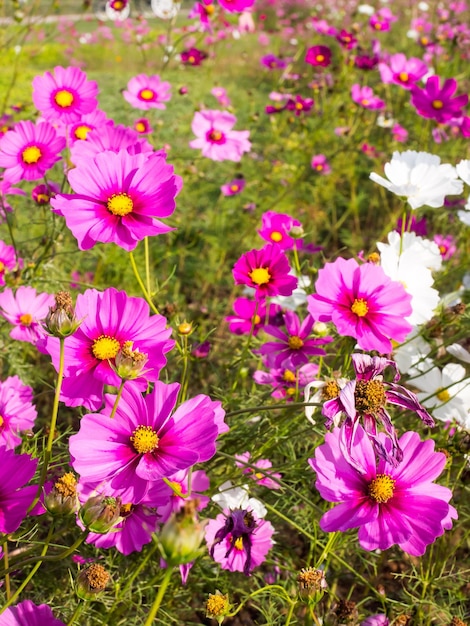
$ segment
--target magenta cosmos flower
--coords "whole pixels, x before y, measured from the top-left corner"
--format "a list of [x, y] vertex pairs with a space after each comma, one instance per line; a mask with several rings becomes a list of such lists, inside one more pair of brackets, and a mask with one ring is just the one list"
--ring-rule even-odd
[[[283, 476], [279, 473], [266, 471], [272, 469], [272, 462], [268, 459], [258, 459], [260, 460], [250, 462], [251, 456], [250, 452], [246, 452], [235, 456], [236, 461], [235, 463], [237, 467], [242, 469], [242, 473], [248, 475], [259, 485], [276, 490], [281, 488], [279, 482]], [[262, 472], [258, 472], [257, 470], [262, 470]]]
[[98, 84], [94, 81], [89, 81], [85, 73], [77, 67], [70, 67], [64, 68], [59, 66], [54, 68], [53, 73], [47, 72], [41, 76], [36, 76], [33, 80], [33, 103], [47, 121], [59, 121], [65, 124], [73, 124], [79, 121], [82, 115], [90, 113], [97, 108]]
[[153, 236], [168, 232], [173, 229], [155, 218], [166, 218], [172, 214], [176, 206], [175, 198], [181, 188], [181, 179], [174, 174], [173, 166], [167, 164], [164, 156], [160, 153], [131, 155], [124, 149], [117, 153], [105, 152], [96, 156], [93, 161], [83, 162], [69, 172], [68, 179], [76, 194], [58, 194], [51, 202], [54, 211], [64, 217], [68, 227], [76, 239], [81, 250], [91, 249], [97, 242], [109, 243], [113, 242], [126, 250], [133, 250], [139, 242], [147, 236]]
[[[325, 443], [317, 448], [313, 459], [308, 462], [317, 474], [316, 487], [326, 501], [340, 503], [324, 514], [320, 521], [320, 526], [325, 532], [344, 531], [359, 527], [359, 542], [362, 548], [371, 551], [378, 549], [385, 550], [397, 543], [404, 552], [414, 556], [423, 556], [427, 546], [452, 526], [452, 519], [457, 518], [457, 512], [448, 502], [452, 495], [451, 490], [433, 482], [444, 469], [446, 462], [445, 454], [434, 451], [434, 444], [432, 440], [421, 441], [417, 432], [407, 432], [400, 437], [399, 444], [403, 452], [402, 462], [396, 467], [381, 459], [377, 464], [373, 446], [363, 428], [358, 427], [354, 442], [354, 447], [361, 471], [352, 466], [345, 458], [340, 444], [341, 430], [336, 427], [332, 433], [326, 433]], [[390, 448], [390, 441], [381, 435], [383, 445]]]
[[25, 486], [34, 476], [38, 461], [25, 454], [16, 455], [13, 450], [9, 450], [4, 447], [0, 447], [0, 532], [8, 534], [16, 531], [25, 517], [29, 508], [35, 497], [37, 486]]
[[251, 144], [249, 140], [250, 131], [236, 131], [232, 130], [237, 120], [235, 116], [225, 111], [213, 110], [205, 110], [195, 113], [192, 123], [192, 130], [197, 138], [189, 143], [190, 147], [196, 149], [201, 149], [204, 156], [216, 161], [221, 161], [228, 160], [236, 162], [240, 161], [243, 153], [251, 151]]
[[354, 84], [351, 89], [351, 96], [354, 102], [359, 105], [366, 109], [379, 110], [385, 108], [385, 102], [376, 96], [371, 88], [367, 86], [362, 87], [358, 84]]
[[236, 178], [230, 182], [221, 186], [221, 191], [224, 196], [230, 196], [237, 195], [242, 192], [245, 187], [246, 183], [243, 178]]
[[194, 47], [188, 49], [181, 52], [181, 60], [183, 64], [195, 66], [200, 66], [207, 57], [207, 53]]
[[258, 334], [259, 330], [263, 328], [266, 323], [275, 324], [277, 317], [280, 316], [281, 310], [280, 306], [262, 301], [255, 301], [245, 297], [241, 297], [234, 300], [233, 305], [234, 315], [227, 316], [224, 320], [228, 322], [230, 332], [239, 335], [253, 333], [254, 337]]
[[404, 319], [411, 314], [411, 296], [407, 294], [402, 284], [388, 278], [381, 267], [370, 263], [360, 265], [353, 259], [346, 260], [339, 257], [335, 262], [326, 264], [319, 272], [315, 287], [317, 293], [308, 297], [308, 310], [317, 321], [334, 323], [339, 334], [356, 338], [359, 347], [364, 350], [376, 350], [381, 353], [387, 354], [392, 352], [391, 338], [400, 343], [404, 341], [413, 327]]
[[250, 8], [255, 4], [255, 0], [218, 0], [220, 5], [228, 12], [242, 12]]
[[9, 245], [4, 242], [0, 240], [0, 286], [5, 286], [5, 275], [8, 271], [12, 271], [23, 265], [23, 261], [16, 256], [16, 252], [14, 247]]
[[[166, 327], [166, 318], [160, 315], [149, 316], [149, 306], [142, 298], [130, 297], [123, 291], [108, 287], [103, 293], [92, 288], [77, 296], [75, 311], [76, 318], [82, 321], [76, 332], [65, 341], [65, 378], [63, 383], [61, 399], [69, 406], [84, 406], [89, 409], [96, 410], [102, 405], [104, 385], [119, 387], [121, 381], [111, 366], [123, 346], [131, 344], [134, 351], [138, 350], [147, 358], [142, 376], [131, 381], [127, 381], [125, 385], [146, 389], [149, 382], [157, 381], [161, 370], [166, 364], [165, 354], [174, 347], [174, 341], [170, 340], [171, 329]], [[51, 356], [55, 369], [59, 368], [59, 339], [48, 336], [45, 348]]]
[[109, 119], [103, 111], [97, 109], [89, 113], [81, 116], [80, 120], [75, 123], [67, 130], [72, 144], [78, 141], [83, 141], [87, 139], [89, 133], [93, 130], [97, 129], [101, 130], [105, 125], [113, 125], [113, 121]]
[[8, 131], [0, 140], [0, 167], [5, 168], [4, 179], [12, 184], [24, 180], [37, 180], [42, 178], [47, 171], [53, 167], [55, 163], [61, 159], [60, 153], [66, 143], [64, 138], [58, 136], [55, 129], [48, 122], [33, 124], [30, 120], [17, 122], [13, 130]]
[[15, 606], [7, 608], [0, 616], [0, 626], [65, 626], [65, 623], [55, 618], [51, 609], [47, 604], [35, 605], [31, 600], [25, 600]]
[[399, 85], [408, 90], [424, 76], [429, 70], [427, 65], [421, 59], [412, 57], [408, 59], [402, 52], [389, 56], [388, 62], [379, 62], [378, 67], [381, 77], [383, 83], [391, 83]]
[[[360, 468], [353, 445], [355, 434], [361, 419], [366, 433], [373, 443], [376, 453], [390, 464], [396, 466], [401, 461], [403, 454], [399, 446], [395, 428], [386, 407], [393, 405], [415, 412], [427, 426], [434, 427], [434, 420], [420, 403], [416, 395], [397, 383], [400, 377], [395, 361], [380, 357], [374, 357], [364, 354], [355, 353], [351, 357], [357, 378], [339, 387], [333, 383], [328, 386], [329, 399], [324, 403], [322, 412], [327, 418], [326, 427], [330, 428], [333, 424], [338, 425], [341, 413], [346, 415], [343, 431], [345, 447], [344, 453], [350, 463]], [[389, 446], [384, 446], [377, 430], [378, 423], [383, 427], [386, 435], [391, 442]], [[383, 374], [389, 367], [393, 372], [393, 382], [385, 382]]]
[[171, 476], [179, 470], [187, 469], [197, 463], [209, 460], [216, 452], [216, 440], [220, 431], [226, 428], [223, 419], [225, 414], [219, 402], [214, 402], [207, 396], [201, 394], [183, 403], [172, 413], [177, 401], [180, 386], [177, 382], [168, 385], [157, 380], [153, 391], [144, 397], [134, 387], [125, 387], [114, 418], [109, 418], [116, 396], [106, 396], [106, 406], [102, 413], [85, 415], [81, 420], [79, 433], [70, 437], [70, 450], [72, 457], [72, 465], [85, 482], [95, 482], [108, 481], [112, 489], [119, 493], [124, 502], [140, 503], [154, 482]]
[[4, 381], [0, 381], [0, 445], [4, 446], [8, 449], [14, 448], [22, 442], [20, 433], [32, 429], [37, 416], [37, 412], [32, 402], [33, 396], [33, 392], [32, 388], [24, 384], [18, 376], [9, 377]]
[[288, 260], [286, 256], [279, 247], [273, 244], [270, 244], [259, 250], [254, 249], [242, 255], [235, 264], [232, 271], [236, 284], [244, 284], [256, 290], [256, 299], [262, 299], [266, 297], [282, 295], [286, 296], [291, 295], [294, 290], [297, 286], [298, 281], [297, 277], [290, 274], [291, 268]]
[[453, 118], [460, 118], [463, 114], [462, 109], [468, 104], [468, 95], [464, 95], [452, 97], [457, 88], [457, 81], [453, 78], [445, 80], [441, 89], [439, 76], [433, 75], [428, 78], [424, 89], [414, 86], [411, 90], [411, 102], [418, 112], [422, 117], [435, 119], [439, 123], [444, 123]]
[[269, 521], [259, 518], [253, 511], [239, 508], [231, 511], [227, 509], [214, 520], [210, 520], [206, 528], [205, 538], [212, 558], [220, 564], [223, 569], [231, 571], [239, 571], [249, 576], [253, 569], [263, 563], [273, 544], [272, 536], [275, 530]]
[[290, 98], [288, 99], [285, 107], [287, 110], [294, 111], [296, 116], [299, 116], [304, 113], [308, 113], [312, 108], [314, 104], [314, 100], [310, 98], [304, 98], [297, 94], [294, 98]]
[[297, 247], [301, 247], [301, 243], [297, 237], [293, 237], [292, 234], [298, 234], [303, 232], [301, 223], [290, 215], [267, 210], [262, 216], [262, 226], [258, 233], [263, 239], [277, 246], [282, 250], [288, 250]]
[[315, 171], [322, 175], [326, 175], [331, 173], [332, 169], [330, 164], [326, 156], [322, 154], [317, 154], [312, 157], [311, 162], [311, 168]]
[[24, 341], [35, 344], [46, 335], [40, 323], [47, 316], [50, 307], [54, 306], [54, 296], [46, 293], [38, 294], [34, 288], [29, 286], [20, 286], [14, 294], [11, 288], [5, 289], [0, 295], [0, 314], [15, 327], [10, 331], [10, 337], [20, 341]]
[[262, 57], [260, 61], [262, 65], [266, 67], [271, 70], [276, 69], [283, 69], [287, 66], [287, 62], [283, 59], [273, 54], [274, 53], [270, 53]]
[[263, 328], [264, 332], [273, 337], [277, 340], [262, 344], [255, 352], [264, 356], [269, 367], [295, 369], [307, 363], [314, 356], [324, 356], [326, 353], [324, 349], [317, 346], [332, 342], [332, 337], [310, 338], [315, 320], [310, 314], [301, 322], [298, 316], [292, 311], [288, 310], [284, 313], [285, 331], [282, 327], [268, 325]]
[[305, 62], [313, 66], [328, 67], [331, 63], [332, 54], [330, 48], [326, 46], [322, 45], [316, 45], [308, 48], [305, 59]]
[[128, 103], [135, 108], [143, 110], [148, 110], [152, 108], [161, 109], [166, 109], [165, 103], [171, 99], [171, 86], [169, 82], [161, 81], [160, 76], [156, 75], [149, 76], [145, 74], [140, 74], [130, 79], [127, 86], [127, 90], [123, 90], [123, 96]]
[[293, 399], [301, 393], [307, 384], [315, 380], [318, 374], [318, 365], [312, 363], [308, 363], [294, 370], [283, 367], [278, 369], [272, 368], [267, 372], [263, 370], [258, 370], [253, 373], [253, 378], [256, 383], [262, 385], [269, 385], [273, 388], [272, 397], [289, 400]]

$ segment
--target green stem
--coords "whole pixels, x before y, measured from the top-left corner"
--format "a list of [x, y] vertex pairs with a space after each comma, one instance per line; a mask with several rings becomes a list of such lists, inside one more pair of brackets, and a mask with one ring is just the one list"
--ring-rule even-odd
[[181, 384], [179, 396], [179, 403], [182, 404], [185, 400], [187, 395], [189, 383], [189, 378], [188, 374], [189, 370], [189, 362], [188, 339], [188, 335], [183, 335], [182, 340], [182, 349], [183, 367], [181, 379]]
[[254, 313], [252, 317], [252, 321], [249, 334], [247, 340], [240, 357], [240, 361], [236, 376], [234, 382], [232, 386], [232, 394], [236, 389], [240, 373], [249, 350], [250, 343], [253, 336], [256, 323], [256, 318], [258, 317], [259, 301], [260, 300], [256, 300]]
[[118, 405], [121, 398], [126, 380], [121, 378], [121, 382], [116, 396], [112, 410], [110, 416], [112, 420], [115, 416]]
[[154, 304], [149, 293], [148, 292], [142, 279], [140, 275], [132, 252], [129, 252], [129, 256], [131, 263], [132, 268], [137, 281], [141, 289], [145, 299], [154, 313], [159, 315], [159, 312], [157, 308]]
[[243, 602], [238, 605], [235, 611], [227, 614], [226, 617], [233, 617], [237, 615], [247, 602], [259, 594], [267, 592], [273, 590], [280, 591], [290, 605], [286, 626], [290, 623], [290, 620], [292, 616], [293, 610], [296, 604], [296, 601], [291, 599], [286, 590], [283, 586], [277, 585], [267, 585], [253, 592], [243, 600]]
[[144, 241], [145, 264], [146, 280], [146, 289], [148, 294], [151, 294], [150, 275], [150, 261], [149, 242], [149, 238], [145, 236]]
[[69, 621], [68, 620], [67, 626], [72, 626], [72, 625], [77, 619], [81, 614], [84, 608], [85, 604], [84, 602], [80, 601], [79, 601], [72, 616]]
[[173, 567], [168, 566], [153, 604], [146, 620], [143, 626], [151, 626], [154, 622], [166, 591], [173, 573]]
[[[42, 559], [35, 564], [35, 565], [18, 588], [13, 595], [9, 598], [4, 606], [3, 605], [2, 611], [9, 607], [10, 605], [14, 603], [24, 589], [32, 579], [42, 563]], [[43, 557], [45, 556], [49, 548], [50, 542], [53, 532], [54, 526], [53, 522], [51, 522], [45, 542], [40, 556]]]
[[41, 470], [40, 479], [36, 495], [34, 500], [30, 506], [28, 512], [32, 510], [40, 498], [43, 487], [45, 483], [49, 464], [52, 456], [52, 448], [54, 440], [57, 420], [60, 396], [64, 372], [64, 352], [65, 340], [63, 337], [59, 337], [59, 366], [53, 405], [51, 420], [44, 458], [43, 464]]
[[[3, 544], [3, 557], [5, 569], [8, 570], [9, 566], [8, 542], [6, 540]], [[10, 577], [8, 573], [5, 577], [5, 588], [6, 596], [7, 600], [9, 600], [11, 596], [11, 595]]]
[[339, 535], [339, 531], [335, 531], [337, 532], [330, 533], [329, 539], [320, 556], [315, 567], [317, 570], [321, 566], [324, 560], [326, 559], [330, 552]]

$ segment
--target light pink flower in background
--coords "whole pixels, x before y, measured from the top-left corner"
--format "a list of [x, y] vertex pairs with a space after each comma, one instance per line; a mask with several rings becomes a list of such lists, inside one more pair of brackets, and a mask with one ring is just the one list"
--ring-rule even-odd
[[378, 110], [385, 108], [385, 102], [376, 96], [373, 91], [369, 86], [364, 86], [362, 87], [358, 84], [354, 84], [351, 89], [351, 96], [354, 102], [362, 107], [367, 109]]
[[40, 322], [45, 319], [49, 311], [49, 308], [53, 306], [55, 301], [53, 295], [45, 293], [37, 294], [36, 289], [30, 286], [20, 286], [14, 294], [12, 289], [5, 289], [0, 295], [0, 315], [14, 326], [10, 333], [10, 338], [35, 344], [41, 339], [45, 337], [45, 333]]
[[166, 81], [162, 81], [158, 75], [153, 75], [149, 76], [145, 74], [139, 74], [128, 81], [127, 89], [123, 91], [123, 96], [128, 103], [135, 108], [143, 110], [148, 110], [153, 108], [162, 109], [166, 108], [165, 102], [168, 102], [171, 98], [171, 87], [170, 83]]
[[238, 119], [228, 112], [216, 110], [204, 110], [195, 113], [192, 123], [192, 130], [197, 138], [189, 143], [190, 147], [196, 149], [201, 149], [203, 156], [207, 157], [215, 161], [221, 161], [228, 160], [237, 162], [241, 160], [243, 153], [251, 151], [251, 143], [249, 140], [250, 131], [236, 131], [232, 129]]

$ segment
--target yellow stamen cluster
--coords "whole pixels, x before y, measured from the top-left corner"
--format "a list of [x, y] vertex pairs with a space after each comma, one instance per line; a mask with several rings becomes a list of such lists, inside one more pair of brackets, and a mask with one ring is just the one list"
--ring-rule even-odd
[[384, 407], [387, 401], [385, 389], [383, 383], [379, 380], [372, 380], [368, 381], [360, 380], [356, 382], [355, 397], [355, 404], [356, 408], [359, 413], [370, 414], [374, 415], [380, 409]]
[[141, 90], [138, 95], [143, 100], [148, 101], [152, 100], [155, 96], [155, 92], [152, 90], [148, 88]]
[[450, 399], [450, 394], [448, 390], [446, 389], [442, 389], [436, 394], [437, 398], [442, 402], [448, 402]]
[[219, 141], [223, 138], [223, 134], [219, 131], [214, 129], [212, 130], [211, 130], [208, 136], [210, 140], [215, 142]]
[[271, 275], [266, 268], [256, 268], [249, 272], [249, 276], [254, 284], [261, 286], [269, 283], [271, 279]]
[[302, 339], [298, 336], [293, 335], [289, 337], [288, 341], [288, 345], [291, 350], [300, 350], [304, 345], [304, 343]]
[[120, 348], [120, 344], [118, 340], [114, 338], [107, 335], [101, 335], [98, 339], [94, 340], [92, 347], [92, 352], [94, 357], [100, 360], [114, 359], [116, 356]]
[[287, 382], [294, 383], [296, 382], [296, 374], [290, 370], [286, 369], [283, 374], [283, 380]]
[[134, 206], [133, 201], [129, 194], [123, 192], [116, 194], [112, 194], [110, 198], [108, 198], [107, 205], [108, 210], [113, 214], [122, 217], [132, 212]]
[[33, 322], [33, 316], [30, 314], [29, 313], [25, 313], [25, 314], [20, 315], [19, 320], [21, 325], [30, 327]]
[[340, 393], [340, 388], [338, 384], [335, 380], [329, 380], [322, 389], [322, 400], [326, 401], [334, 399], [338, 397]]
[[299, 573], [297, 577], [297, 582], [301, 591], [319, 591], [326, 587], [326, 583], [324, 573], [322, 570], [316, 569], [312, 567], [302, 568]]
[[443, 108], [444, 104], [441, 100], [437, 99], [432, 101], [431, 105], [434, 109], [439, 110]]
[[383, 504], [389, 501], [394, 496], [395, 483], [396, 481], [386, 474], [379, 474], [368, 484], [368, 495], [379, 504]]
[[271, 240], [277, 243], [281, 241], [282, 241], [283, 237], [282, 233], [278, 231], [273, 231], [270, 236]]
[[131, 442], [135, 450], [138, 454], [146, 454], [154, 452], [158, 447], [159, 438], [156, 432], [152, 428], [151, 426], [139, 426], [134, 431], [130, 439]]
[[42, 155], [41, 150], [36, 146], [29, 146], [23, 150], [21, 157], [24, 163], [28, 164], [34, 164], [38, 162]]
[[60, 90], [55, 94], [54, 99], [57, 105], [63, 108], [68, 108], [73, 104], [74, 100], [74, 96], [70, 91], [66, 90]]
[[351, 306], [351, 311], [356, 315], [359, 317], [364, 317], [368, 314], [369, 308], [366, 300], [362, 298], [358, 298], [360, 299], [355, 299], [352, 305]]
[[54, 486], [54, 490], [60, 494], [65, 498], [69, 497], [74, 497], [76, 494], [76, 490], [77, 482], [76, 478], [72, 472], [67, 472], [55, 482]]
[[241, 537], [236, 538], [236, 539], [232, 537], [231, 541], [235, 549], [240, 550], [240, 551], [244, 549], [243, 544], [243, 538]]
[[229, 609], [229, 604], [228, 595], [217, 592], [214, 594], [209, 594], [205, 607], [206, 611], [207, 618], [217, 619], [218, 617], [222, 617], [228, 613]]
[[88, 134], [92, 129], [91, 127], [83, 124], [77, 127], [74, 132], [75, 137], [80, 140], [86, 140]]

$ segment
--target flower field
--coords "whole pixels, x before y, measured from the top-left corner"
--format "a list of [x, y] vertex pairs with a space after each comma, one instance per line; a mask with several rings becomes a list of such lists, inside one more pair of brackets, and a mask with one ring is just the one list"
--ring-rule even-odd
[[2, 4], [0, 106], [0, 626], [206, 625], [249, 626], [464, 626], [470, 622], [470, 375], [470, 246], [470, 73], [470, 8], [465, 1], [428, 2], [335, 0], [201, 0], [196, 2], [117, 0], [71, 4], [36, 0], [10, 0]]

